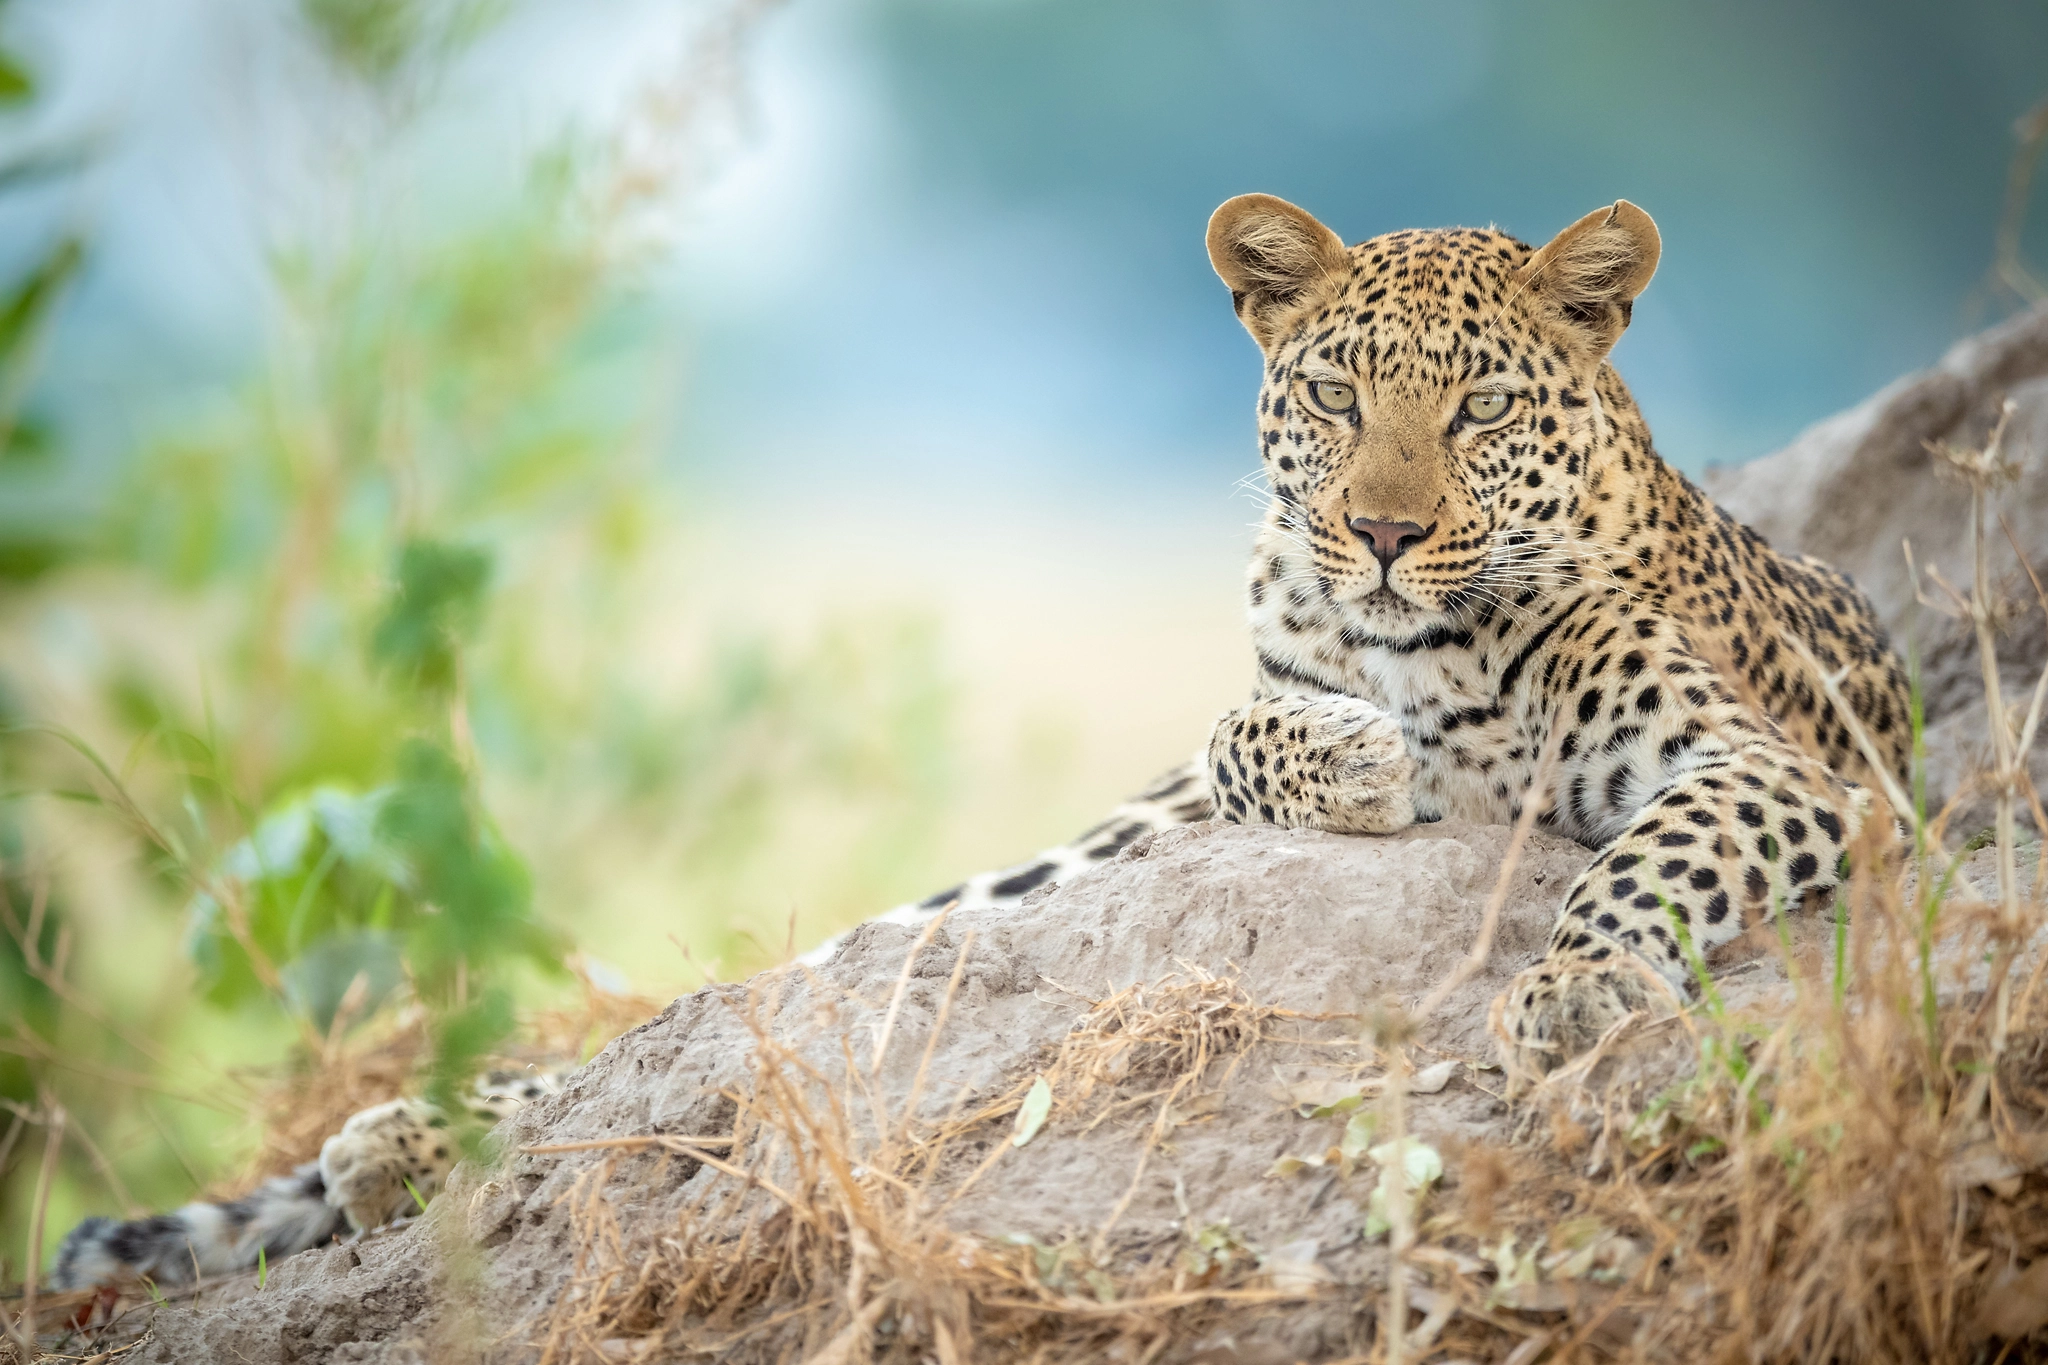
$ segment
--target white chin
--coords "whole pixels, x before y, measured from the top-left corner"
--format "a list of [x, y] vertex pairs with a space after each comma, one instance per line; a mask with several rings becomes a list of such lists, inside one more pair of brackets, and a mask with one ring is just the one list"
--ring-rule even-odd
[[1434, 608], [1416, 603], [1397, 588], [1383, 583], [1371, 591], [1359, 594], [1352, 599], [1355, 609], [1367, 614], [1398, 619], [1407, 619], [1419, 614], [1434, 614]]

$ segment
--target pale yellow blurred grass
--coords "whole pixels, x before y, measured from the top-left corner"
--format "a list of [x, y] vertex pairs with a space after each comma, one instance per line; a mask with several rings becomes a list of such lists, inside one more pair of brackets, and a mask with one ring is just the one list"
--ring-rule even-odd
[[[534, 873], [537, 909], [637, 990], [660, 997], [751, 971], [877, 912], [1069, 837], [1203, 742], [1216, 714], [1242, 699], [1252, 678], [1240, 609], [1246, 506], [1220, 489], [1212, 499], [1156, 507], [1141, 521], [1044, 517], [1011, 508], [984, 527], [918, 508], [786, 508], [779, 525], [806, 528], [766, 552], [767, 530], [708, 508], [691, 519], [654, 512], [643, 557], [593, 600], [590, 544], [519, 542], [505, 546], [483, 649], [524, 630], [521, 689], [574, 719], [529, 764], [486, 762], [489, 806]], [[935, 824], [892, 859], [863, 858], [862, 846], [917, 803], [882, 809], [827, 783], [788, 782], [772, 803], [766, 841], [725, 869], [705, 872], [683, 791], [658, 789], [638, 806], [624, 805], [572, 751], [610, 683], [658, 708], [682, 700], [701, 680], [721, 641], [762, 635], [795, 654], [829, 632], [881, 632], [909, 617], [930, 624], [949, 696], [950, 780], [925, 817]], [[194, 723], [211, 710], [229, 735], [248, 720], [207, 669], [232, 651], [236, 615], [226, 597], [167, 596], [125, 572], [88, 569], [16, 603], [0, 623], [26, 712], [71, 726], [131, 779], [146, 807], [169, 815], [181, 802], [160, 754], [129, 759], [133, 732], [108, 710], [105, 683], [121, 672], [148, 677]], [[183, 952], [182, 888], [153, 874], [136, 842], [103, 810], [43, 799], [34, 804], [45, 868], [76, 928], [70, 975], [140, 1031], [169, 1041], [194, 1092], [227, 1068], [274, 1061], [292, 1037], [276, 1020], [193, 1007], [194, 970]], [[214, 1144], [245, 1145], [250, 1134], [168, 1097], [167, 1120], [197, 1166], [215, 1165]], [[157, 1119], [124, 1111], [104, 1138], [117, 1157], [162, 1142]], [[245, 831], [215, 830], [221, 844]]]
[[[643, 988], [685, 988], [701, 980], [677, 945], [702, 958], [706, 942], [737, 921], [761, 941], [763, 952], [699, 965], [728, 977], [760, 965], [794, 938], [799, 949], [866, 916], [1079, 833], [1109, 806], [1200, 747], [1217, 713], [1238, 703], [1252, 682], [1239, 601], [1245, 541], [1242, 507], [1218, 496], [1211, 505], [1162, 510], [1142, 524], [1015, 517], [937, 538], [955, 548], [934, 555], [904, 513], [839, 507], [778, 519], [807, 529], [764, 556], [758, 527], [716, 524], [663, 556], [650, 590], [661, 623], [639, 640], [643, 685], [658, 691], [661, 670], [686, 677], [719, 632], [745, 627], [796, 645], [837, 624], [875, 622], [913, 612], [934, 622], [954, 695], [955, 785], [930, 844], [881, 886], [848, 881], [867, 822], [830, 792], [810, 792], [781, 812], [767, 851], [751, 861], [723, 923], [702, 918], [681, 841], [564, 817], [562, 792], [508, 790], [499, 810], [516, 842], [535, 856], [543, 913], [571, 927], [580, 944]], [[542, 851], [563, 836], [609, 845], [554, 857]]]

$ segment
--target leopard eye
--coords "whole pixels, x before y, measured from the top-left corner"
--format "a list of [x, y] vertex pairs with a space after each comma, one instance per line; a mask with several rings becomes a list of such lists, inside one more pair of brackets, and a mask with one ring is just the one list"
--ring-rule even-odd
[[1462, 405], [1462, 414], [1469, 421], [1479, 424], [1491, 424], [1506, 414], [1512, 403], [1512, 394], [1494, 391], [1474, 393], [1467, 396]]
[[1310, 392], [1318, 406], [1333, 414], [1340, 414], [1352, 410], [1356, 403], [1355, 389], [1351, 385], [1334, 381], [1313, 381], [1310, 385]]

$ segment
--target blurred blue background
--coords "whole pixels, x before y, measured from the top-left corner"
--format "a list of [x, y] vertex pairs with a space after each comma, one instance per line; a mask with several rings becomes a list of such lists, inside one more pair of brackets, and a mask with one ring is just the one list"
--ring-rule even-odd
[[[1205, 215], [1224, 197], [1253, 188], [1295, 199], [1352, 240], [1397, 227], [1488, 222], [1535, 241], [1615, 196], [1646, 206], [1664, 230], [1665, 261], [1618, 356], [1670, 458], [1686, 469], [1751, 458], [1939, 352], [1998, 308], [1982, 291], [2015, 119], [2048, 83], [2048, 8], [2015, 0], [1672, 3], [1343, 3], [1338, 0], [799, 0], [766, 15], [748, 44], [735, 123], [691, 204], [663, 296], [677, 312], [675, 462], [738, 493], [767, 468], [815, 496], [970, 508], [991, 496], [1070, 508], [1092, 487], [1174, 503], [1207, 499], [1248, 467], [1252, 357], [1202, 256]], [[84, 427], [130, 427], [242, 372], [258, 345], [263, 199], [294, 174], [286, 128], [329, 92], [278, 62], [282, 25], [262, 7], [190, 0], [134, 5], [67, 0], [22, 15], [48, 57], [52, 125], [104, 141], [99, 163], [18, 218], [57, 215], [90, 223], [97, 249], [51, 345], [94, 362], [50, 367], [50, 401]], [[678, 6], [622, 3], [526, 6], [454, 70], [462, 95], [420, 146], [451, 198], [480, 194], [473, 142], [540, 136], [560, 110], [596, 119], [648, 60], [663, 61]]]

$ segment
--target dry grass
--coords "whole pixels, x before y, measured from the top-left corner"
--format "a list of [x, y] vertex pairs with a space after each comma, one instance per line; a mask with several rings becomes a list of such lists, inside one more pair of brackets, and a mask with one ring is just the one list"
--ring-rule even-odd
[[[1231, 978], [1191, 969], [1093, 1002], [1041, 1068], [968, 1112], [964, 1099], [935, 1121], [918, 1119], [925, 1065], [892, 1113], [880, 1092], [882, 1050], [862, 1066], [832, 1018], [798, 1041], [775, 1036], [766, 1023], [778, 1013], [780, 981], [752, 991], [740, 1009], [754, 1039], [751, 1090], [728, 1092], [735, 1116], [728, 1135], [625, 1138], [594, 1144], [619, 1148], [582, 1175], [569, 1196], [579, 1247], [574, 1275], [544, 1329], [545, 1362], [678, 1359], [852, 1361], [1151, 1360], [1167, 1347], [1257, 1306], [1273, 1308], [1317, 1295], [1317, 1287], [1277, 1287], [1245, 1246], [1192, 1234], [1183, 1254], [1137, 1268], [1117, 1267], [1105, 1240], [1123, 1205], [1089, 1238], [1052, 1245], [992, 1242], [952, 1230], [945, 1213], [1014, 1148], [1015, 1118], [1037, 1080], [1061, 1097], [1055, 1112], [1077, 1131], [1156, 1105], [1139, 1145], [1132, 1188], [1153, 1148], [1199, 1095], [1221, 1085], [1242, 1058], [1292, 1012], [1260, 1006]], [[674, 1214], [655, 1229], [621, 1219], [627, 1161], [652, 1150], [657, 1163], [632, 1170], [632, 1187], [683, 1186]], [[963, 943], [923, 1062], [937, 1043], [973, 944]]]
[[[1702, 1066], [1691, 1082], [1642, 1103], [1623, 1103], [1582, 1076], [1533, 1102], [1542, 1133], [1535, 1143], [1458, 1154], [1459, 1183], [1422, 1230], [1423, 1245], [1410, 1257], [1424, 1308], [1449, 1299], [1475, 1353], [1497, 1356], [1539, 1328], [1565, 1353], [1638, 1360], [1957, 1361], [1981, 1358], [1987, 1339], [2024, 1337], [2048, 1319], [2048, 1299], [2021, 1310], [2003, 1285], [2048, 1249], [2048, 1182], [2031, 1172], [2048, 1156], [2048, 1015], [2037, 1007], [2016, 1020], [2001, 1061], [1988, 1067], [1993, 995], [1958, 979], [1938, 983], [1932, 1035], [1927, 1031], [1912, 900], [1878, 895], [1858, 907], [1842, 1004], [1825, 964], [1798, 979], [1795, 1008], [1763, 1018], [1716, 1014], [1711, 1004], [1694, 1018]], [[1988, 1080], [1989, 1114], [1973, 1117], [1970, 1101], [1978, 1076]], [[1984, 943], [1989, 915], [1963, 936]]]
[[[317, 1156], [322, 1145], [353, 1113], [421, 1089], [430, 1052], [427, 1012], [411, 1004], [372, 1022], [358, 1034], [349, 1033], [352, 1011], [346, 998], [327, 1037], [305, 1049], [281, 1075], [256, 1080], [253, 1119], [261, 1133], [257, 1152], [243, 1169], [208, 1193], [229, 1198]], [[570, 960], [582, 989], [577, 1002], [531, 1013], [521, 1018], [516, 1033], [485, 1060], [487, 1066], [515, 1070], [578, 1064], [615, 1037], [659, 1014], [667, 1002], [609, 988], [592, 979], [578, 958]]]
[[[243, 1092], [253, 1097], [248, 1118], [261, 1134], [257, 1150], [242, 1168], [207, 1191], [205, 1198], [237, 1197], [265, 1179], [318, 1156], [322, 1143], [357, 1111], [421, 1089], [430, 1052], [426, 1012], [411, 1004], [369, 1020], [353, 1033], [347, 1000], [328, 1036], [307, 1047], [281, 1074], [243, 1077]], [[31, 1278], [19, 1296], [0, 1301], [0, 1364], [88, 1358], [112, 1362], [139, 1344], [154, 1303], [136, 1293], [95, 1292], [41, 1293]], [[485, 1062], [503, 1068], [550, 1067], [584, 1061], [610, 1040], [660, 1013], [666, 1002], [606, 988], [572, 959], [583, 992], [575, 1003], [523, 1015], [516, 1032]], [[80, 1135], [67, 1131], [63, 1110], [52, 1107], [48, 1118], [35, 1118], [46, 1130], [48, 1152]], [[172, 1303], [200, 1298], [218, 1288], [218, 1280], [201, 1280], [156, 1301]], [[35, 1321], [42, 1349], [31, 1349], [24, 1326]]]
[[[1840, 977], [1825, 954], [1785, 941], [1795, 1004], [1766, 1018], [1704, 1008], [1689, 1020], [1703, 1064], [1691, 1082], [1648, 1097], [1611, 1087], [1612, 1070], [1573, 1070], [1526, 1102], [1535, 1140], [1452, 1152], [1450, 1185], [1424, 1204], [1403, 1257], [1408, 1330], [1358, 1359], [1933, 1361], [1985, 1359], [2048, 1320], [2048, 1290], [2006, 1284], [2048, 1253], [2048, 1181], [2030, 1172], [2048, 1160], [2048, 990], [2022, 989], [2001, 1064], [1984, 1069], [1993, 1000], [1982, 965], [2002, 923], [1997, 906], [1950, 893], [1944, 926], [1953, 976], [1934, 980], [1936, 1034], [1927, 1033], [1918, 903], [1900, 877], [1864, 877]], [[1261, 1044], [1284, 1040], [1290, 1012], [1253, 1002], [1236, 980], [1189, 969], [1088, 1003], [1056, 1050], [984, 1104], [920, 1123], [915, 1091], [891, 1112], [879, 1099], [880, 1060], [856, 1058], [835, 1015], [798, 1040], [770, 1032], [781, 1003], [773, 981], [739, 1004], [754, 1039], [751, 1088], [729, 1092], [735, 1120], [729, 1133], [616, 1139], [570, 1194], [578, 1262], [539, 1343], [546, 1362], [692, 1359], [842, 1361], [1173, 1360], [1216, 1331], [1362, 1290], [1290, 1280], [1244, 1246], [1188, 1244], [1180, 1257], [1120, 1258], [1106, 1235], [1117, 1216], [1058, 1245], [997, 1243], [953, 1230], [948, 1210], [1010, 1152], [1011, 1123], [1034, 1080], [1050, 1082], [1061, 1142], [1120, 1117], [1138, 1116], [1131, 1188], [1162, 1138]], [[681, 1185], [673, 1213], [652, 1218], [641, 1195]], [[1974, 1119], [1964, 1110], [1977, 1075], [1989, 1075], [1990, 1110]]]
[[215, 1197], [234, 1197], [319, 1155], [322, 1143], [354, 1113], [417, 1090], [421, 1066], [429, 1054], [426, 1016], [417, 1006], [409, 1006], [373, 1023], [362, 1038], [348, 1037], [338, 1024], [317, 1050], [307, 1048], [282, 1074], [256, 1080], [257, 1105], [251, 1117], [260, 1134], [257, 1150], [246, 1167], [208, 1190]]

